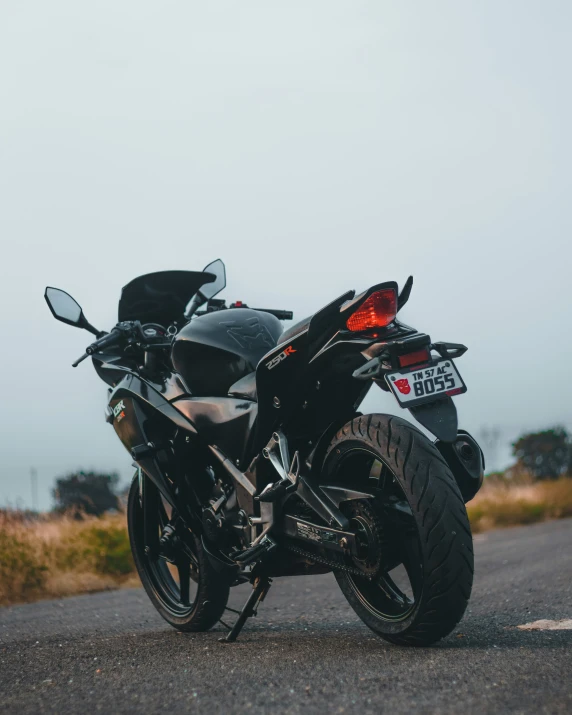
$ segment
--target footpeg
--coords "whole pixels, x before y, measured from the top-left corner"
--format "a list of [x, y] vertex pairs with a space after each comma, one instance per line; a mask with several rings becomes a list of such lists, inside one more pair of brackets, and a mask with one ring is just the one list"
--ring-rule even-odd
[[260, 542], [237, 554], [232, 555], [233, 560], [241, 566], [245, 566], [255, 561], [260, 561], [265, 559], [276, 549], [277, 545], [275, 541], [270, 536], [265, 536]]
[[268, 486], [260, 495], [254, 498], [257, 501], [265, 503], [274, 502], [284, 495], [289, 491], [292, 491], [295, 487], [288, 478], [283, 478], [277, 482]]
[[273, 433], [272, 437], [266, 446], [262, 451], [263, 456], [271, 461], [272, 464], [282, 479], [287, 479], [295, 486], [298, 480], [300, 469], [300, 462], [298, 450], [296, 451], [291, 461], [290, 458], [287, 439], [281, 431]]
[[168, 445], [162, 444], [158, 444], [151, 442], [146, 443], [135, 446], [131, 450], [131, 455], [134, 461], [138, 462], [144, 459], [155, 457], [158, 452], [167, 448]]

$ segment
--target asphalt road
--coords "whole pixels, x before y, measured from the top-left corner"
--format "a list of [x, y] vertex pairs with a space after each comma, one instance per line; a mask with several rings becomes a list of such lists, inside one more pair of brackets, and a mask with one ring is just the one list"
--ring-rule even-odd
[[[349, 609], [332, 576], [277, 579], [257, 617], [250, 620], [236, 645], [218, 644], [222, 629], [203, 634], [178, 634], [156, 614], [142, 590], [133, 589], [0, 609], [0, 713], [109, 713], [202, 712], [407, 713], [413, 711], [427, 713], [572, 712], [572, 631], [521, 631], [515, 626], [535, 620], [572, 618], [572, 519], [476, 536], [476, 574], [472, 600], [465, 618], [452, 635], [433, 648], [410, 649], [393, 646], [374, 636]], [[232, 596], [232, 606], [245, 598], [244, 586]]]

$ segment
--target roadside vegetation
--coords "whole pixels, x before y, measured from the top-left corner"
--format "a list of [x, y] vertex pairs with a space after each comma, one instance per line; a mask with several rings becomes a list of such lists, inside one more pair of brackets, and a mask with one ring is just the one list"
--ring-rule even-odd
[[9, 511], [0, 511], [0, 605], [102, 590], [138, 583], [134, 575], [134, 570], [127, 533], [124, 514], [118, 513], [95, 517], [87, 516], [82, 519], [65, 515], [35, 515], [23, 512]]
[[572, 478], [563, 477], [553, 481], [530, 483], [506, 483], [506, 480], [485, 480], [484, 486], [474, 499], [466, 505], [473, 533], [479, 533], [491, 529], [530, 524], [546, 520], [572, 517]]
[[477, 533], [490, 529], [529, 524], [550, 519], [572, 517], [572, 441], [564, 428], [556, 427], [548, 430], [522, 435], [513, 445], [514, 464], [503, 472], [488, 475], [482, 488], [476, 496], [467, 506], [473, 532]]
[[[121, 496], [117, 494], [118, 476], [79, 472], [57, 479], [53, 494], [55, 506], [51, 513], [43, 514], [13, 510], [0, 510], [0, 606], [11, 604], [135, 585], [139, 583], [131, 556]], [[487, 475], [482, 489], [467, 506], [473, 532], [478, 533], [491, 529], [534, 523], [550, 519], [572, 517], [572, 446], [570, 438], [563, 428], [553, 429], [522, 436], [513, 446], [515, 464], [504, 472]]]

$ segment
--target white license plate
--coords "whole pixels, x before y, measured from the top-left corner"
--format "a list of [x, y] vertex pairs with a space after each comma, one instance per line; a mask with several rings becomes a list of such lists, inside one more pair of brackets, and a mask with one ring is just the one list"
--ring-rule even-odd
[[423, 403], [432, 401], [440, 397], [457, 395], [468, 391], [453, 362], [449, 359], [443, 359], [421, 366], [414, 367], [392, 372], [386, 374], [385, 380], [398, 401], [403, 406], [410, 407]]

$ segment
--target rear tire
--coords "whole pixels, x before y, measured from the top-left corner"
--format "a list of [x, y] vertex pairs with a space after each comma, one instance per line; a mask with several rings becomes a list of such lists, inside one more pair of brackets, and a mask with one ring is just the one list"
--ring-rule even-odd
[[[192, 536], [193, 568], [188, 589], [189, 597], [186, 603], [181, 602], [181, 579], [176, 574], [177, 569], [159, 557], [152, 557], [146, 552], [145, 545], [143, 519], [143, 511], [140, 501], [138, 478], [134, 478], [129, 492], [127, 514], [130, 543], [135, 564], [143, 586], [156, 609], [167, 622], [178, 630], [195, 632], [209, 630], [221, 617], [227, 604], [229, 595], [229, 584], [215, 572], [207, 558], [199, 538]], [[164, 505], [151, 481], [144, 476], [144, 486], [146, 494], [154, 491], [158, 508], [157, 535], [161, 530], [161, 510], [165, 513]], [[191, 586], [196, 590], [190, 599]]]
[[[463, 499], [450, 469], [434, 445], [414, 426], [399, 417], [375, 414], [358, 417], [345, 425], [335, 436], [327, 450], [322, 472], [325, 483], [341, 482], [376, 495], [375, 499], [345, 502], [340, 507], [356, 522], [371, 522], [368, 533], [381, 535], [373, 543], [381, 552], [379, 573], [372, 581], [340, 571], [334, 572], [340, 588], [356, 613], [378, 635], [395, 644], [411, 646], [427, 646], [449, 634], [462, 619], [471, 593], [474, 566], [472, 537]], [[402, 599], [403, 593], [395, 585], [387, 569], [400, 559], [410, 579], [413, 596]]]

